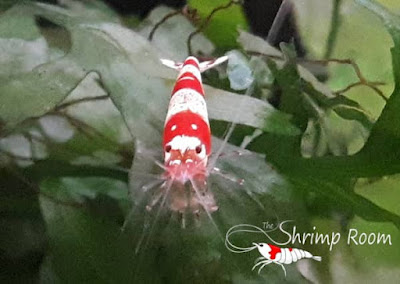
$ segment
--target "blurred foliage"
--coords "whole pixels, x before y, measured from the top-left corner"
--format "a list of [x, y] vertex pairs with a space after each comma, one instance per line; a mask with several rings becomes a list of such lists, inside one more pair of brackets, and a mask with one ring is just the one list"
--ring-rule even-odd
[[[374, 1], [358, 0], [357, 9], [366, 8], [383, 22], [394, 43], [391, 55], [395, 87], [389, 98], [389, 87], [377, 84], [381, 79], [374, 68], [361, 68], [356, 57], [342, 60], [298, 59], [291, 44], [282, 44], [278, 50], [262, 39], [238, 28], [246, 28], [246, 22], [238, 2], [222, 1], [188, 1], [189, 8], [198, 10], [195, 15], [158, 7], [132, 29], [123, 26], [132, 22], [119, 16], [98, 1], [65, 1], [64, 7], [34, 2], [17, 4], [0, 15], [0, 152], [0, 267], [0, 279], [5, 282], [82, 283], [212, 283], [311, 282], [351, 282], [360, 277], [368, 280], [363, 271], [372, 266], [386, 275], [383, 279], [388, 283], [398, 279], [400, 213], [398, 209], [400, 158], [400, 17]], [[159, 58], [182, 60], [188, 55], [188, 43], [195, 54], [202, 57], [217, 56], [228, 49], [230, 58], [227, 68], [219, 67], [204, 74], [206, 96], [213, 133], [213, 158], [222, 173], [210, 175], [209, 183], [220, 208], [211, 215], [186, 216], [186, 228], [182, 228], [182, 218], [161, 205], [148, 212], [146, 207], [157, 192], [158, 180], [162, 171], [155, 163], [161, 159], [161, 135], [170, 92], [177, 74], [161, 65]], [[331, 252], [324, 246], [301, 246], [322, 256], [323, 263], [310, 263], [310, 268], [288, 264], [286, 279], [279, 266], [267, 266], [260, 275], [251, 270], [256, 254], [250, 253], [237, 256], [224, 247], [223, 236], [231, 226], [243, 223], [260, 225], [263, 221], [295, 220], [298, 230], [309, 231], [316, 225], [324, 232], [341, 231], [344, 238], [350, 227], [367, 232], [380, 232], [392, 235], [393, 246], [339, 246]], [[326, 68], [331, 72], [327, 83], [318, 80], [311, 65]], [[354, 89], [370, 90], [364, 102], [353, 96]], [[366, 103], [371, 96], [384, 106], [382, 113]], [[341, 24], [334, 52], [340, 52]], [[269, 101], [278, 93], [280, 97], [276, 108]], [[308, 42], [311, 50], [318, 50], [318, 45]], [[227, 129], [234, 129], [224, 142]], [[336, 21], [349, 17], [343, 13]]]
[[243, 29], [247, 28], [247, 23], [242, 10], [239, 4], [241, 1], [231, 0], [191, 0], [187, 2], [191, 8], [196, 9], [201, 21], [205, 22], [210, 14], [216, 9], [222, 9], [215, 13], [207, 25], [205, 25], [204, 32], [207, 37], [220, 49], [226, 51], [231, 49], [237, 47], [237, 44], [238, 28]]

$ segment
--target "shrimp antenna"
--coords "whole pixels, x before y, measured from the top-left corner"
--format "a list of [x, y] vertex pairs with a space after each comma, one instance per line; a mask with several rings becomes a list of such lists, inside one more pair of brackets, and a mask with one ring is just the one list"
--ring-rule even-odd
[[162, 210], [167, 199], [173, 182], [172, 180], [168, 180], [163, 186], [165, 190], [163, 191], [164, 195], [161, 202], [153, 219], [149, 212], [147, 212], [144, 217], [144, 223], [142, 227], [143, 228], [139, 238], [135, 246], [135, 253], [137, 256], [137, 265], [134, 269], [134, 279], [136, 279], [138, 274], [137, 274], [140, 270], [140, 264], [146, 259], [147, 255], [145, 251], [148, 247], [156, 226]]
[[208, 170], [209, 172], [214, 168], [218, 158], [221, 154], [223, 150], [231, 136], [236, 126], [236, 123], [231, 123], [229, 127], [227, 133], [226, 131], [225, 137], [217, 151], [210, 160], [210, 162], [208, 165]]
[[[235, 229], [236, 227], [244, 225], [245, 224], [241, 224], [232, 227], [227, 231], [225, 239], [225, 245], [228, 250], [234, 253], [243, 253], [248, 252], [256, 248], [256, 246], [255, 245], [250, 247], [241, 247], [234, 245], [230, 242], [229, 238], [232, 234], [245, 231], [246, 230], [239, 230], [235, 231]], [[254, 232], [256, 231], [252, 231], [250, 232]]]
[[167, 169], [162, 163], [157, 160], [155, 160], [154, 163], [162, 169], [166, 171]]
[[[210, 160], [209, 164], [208, 165], [208, 169], [209, 171], [213, 169], [214, 168], [218, 158], [221, 154], [223, 150], [231, 136], [236, 126], [236, 123], [233, 122], [228, 129], [224, 139], [219, 148], [215, 154]], [[251, 96], [252, 93], [254, 88], [254, 84], [251, 84], [247, 90], [245, 94], [245, 96]], [[237, 113], [237, 117], [239, 114], [240, 113]], [[242, 100], [241, 105], [243, 102]]]
[[[216, 174], [216, 175], [226, 179], [227, 180], [236, 184], [238, 184], [241, 186], [245, 185], [244, 184], [244, 179], [237, 178], [225, 173], [221, 172], [221, 171], [219, 168], [215, 167], [212, 169], [212, 173]], [[245, 187], [244, 186], [244, 191], [248, 196], [252, 200], [263, 210], [265, 210], [265, 208], [263, 204], [260, 201], [250, 190]]]
[[[242, 224], [236, 225], [232, 227], [228, 231], [226, 235], [226, 241], [228, 238], [228, 244], [231, 245], [230, 241], [229, 240], [230, 235], [237, 233], [245, 232], [254, 233], [259, 233], [263, 234], [273, 243], [280, 246], [285, 245], [289, 242], [280, 243], [271, 238], [268, 233], [270, 233], [278, 229], [283, 227], [281, 226], [285, 223], [290, 222], [293, 220], [288, 220], [281, 223], [273, 228], [269, 230], [264, 230], [254, 225], [248, 224]], [[239, 252], [231, 250], [228, 248], [231, 252], [239, 253]], [[248, 248], [237, 248], [240, 250], [246, 249]], [[250, 246], [248, 249], [250, 250]], [[236, 246], [231, 246], [234, 247]]]
[[156, 226], [158, 219], [163, 208], [173, 183], [173, 180], [168, 180], [165, 184], [165, 193], [159, 207], [157, 211], [152, 225], [146, 224], [145, 225], [142, 235], [141, 239], [138, 243], [135, 250], [135, 253], [138, 253], [140, 249], [141, 244], [145, 237], [146, 232], [146, 228], [149, 228], [148, 235], [148, 236], [144, 244], [144, 248], [142, 249], [147, 249], [152, 234]]
[[208, 217], [213, 225], [217, 231], [218, 234], [222, 241], [223, 241], [222, 233], [220, 231], [212, 216], [211, 217], [211, 213], [208, 208], [204, 200], [202, 194], [201, 196], [200, 190], [197, 185], [195, 181], [191, 178], [190, 181], [195, 192], [195, 193]]
[[[161, 177], [157, 177], [157, 180], [150, 182], [142, 186], [141, 189], [143, 192], [147, 192], [152, 189], [159, 185], [163, 182], [166, 182]], [[121, 228], [121, 232], [124, 232], [126, 228], [134, 214], [135, 208], [132, 208], [126, 217], [123, 224]], [[150, 176], [152, 176], [153, 175], [148, 175]], [[136, 207], [135, 205], [132, 206]], [[146, 175], [147, 177], [147, 174], [145, 174]]]
[[[230, 228], [226, 234], [225, 240], [225, 244], [228, 250], [235, 253], [242, 253], [250, 251], [256, 248], [257, 246], [255, 245], [250, 247], [244, 248], [246, 247], [239, 247], [232, 244], [229, 239], [230, 236], [236, 233], [248, 232], [251, 233], [262, 233], [268, 236], [269, 237], [267, 234], [276, 230], [280, 226], [276, 226], [276, 227], [266, 231], [256, 226], [249, 224], [239, 224]], [[246, 228], [250, 228], [248, 229], [240, 229], [241, 227]], [[235, 229], [240, 228], [237, 230]]]

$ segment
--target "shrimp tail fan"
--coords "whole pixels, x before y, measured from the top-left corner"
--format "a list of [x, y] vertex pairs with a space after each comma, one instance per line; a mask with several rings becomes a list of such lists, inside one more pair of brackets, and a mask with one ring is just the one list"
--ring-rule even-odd
[[317, 261], [321, 261], [322, 260], [321, 256], [314, 256], [311, 258]]
[[[228, 60], [228, 56], [223, 56], [212, 60], [200, 62], [199, 65], [200, 72], [203, 72], [216, 66]], [[161, 63], [166, 66], [175, 70], [180, 71], [184, 65], [184, 64], [180, 62], [176, 62], [172, 60], [166, 59], [160, 59]], [[191, 58], [195, 58], [193, 57], [189, 57], [188, 59]]]

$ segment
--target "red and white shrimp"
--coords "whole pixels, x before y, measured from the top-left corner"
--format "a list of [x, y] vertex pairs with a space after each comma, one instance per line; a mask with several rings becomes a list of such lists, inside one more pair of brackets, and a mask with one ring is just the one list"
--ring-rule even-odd
[[[211, 153], [211, 135], [201, 76], [202, 72], [226, 61], [228, 57], [224, 56], [211, 61], [199, 62], [196, 57], [190, 56], [182, 63], [176, 63], [170, 60], [161, 59], [164, 65], [180, 71], [172, 92], [164, 127], [163, 141], [164, 157], [164, 167], [165, 171], [163, 177], [166, 181], [160, 189], [168, 192], [160, 192], [160, 195], [168, 196], [167, 204], [171, 210], [183, 213], [188, 207], [195, 214], [202, 208], [208, 213], [216, 211], [218, 207], [211, 192], [207, 188], [207, 177], [209, 173], [207, 167], [208, 159]], [[190, 181], [191, 188], [188, 192], [185, 185]], [[151, 204], [158, 202], [157, 197]]]
[[307, 251], [301, 249], [293, 248], [280, 248], [280, 247], [265, 243], [252, 243], [258, 250], [262, 256], [256, 259], [256, 263], [251, 270], [253, 270], [258, 266], [260, 266], [258, 272], [259, 274], [263, 268], [270, 263], [274, 263], [280, 265], [284, 271], [286, 277], [286, 272], [285, 268], [282, 264], [290, 264], [304, 258], [313, 259], [317, 261], [321, 261], [321, 256], [314, 256]]
[[286, 270], [283, 264], [290, 264], [299, 260], [308, 258], [309, 259], [313, 259], [317, 261], [321, 261], [321, 256], [314, 256], [307, 251], [296, 248], [282, 248], [271, 244], [263, 243], [257, 243], [253, 242], [251, 247], [243, 247], [235, 245], [231, 242], [230, 237], [235, 234], [240, 233], [253, 233], [262, 234], [272, 242], [278, 245], [284, 245], [288, 243], [279, 243], [272, 239], [269, 233], [277, 230], [278, 228], [282, 231], [282, 226], [286, 223], [291, 222], [291, 220], [286, 221], [282, 222], [277, 226], [268, 230], [263, 229], [254, 225], [248, 224], [240, 224], [232, 227], [226, 232], [225, 242], [226, 248], [233, 253], [244, 253], [252, 251], [257, 248], [259, 252], [262, 256], [256, 259], [252, 270], [259, 266], [258, 273], [267, 265], [273, 263], [277, 264], [281, 266], [286, 276]]

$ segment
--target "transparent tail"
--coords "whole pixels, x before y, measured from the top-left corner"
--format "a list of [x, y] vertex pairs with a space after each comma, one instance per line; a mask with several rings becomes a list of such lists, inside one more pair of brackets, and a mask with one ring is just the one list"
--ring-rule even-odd
[[321, 261], [322, 260], [321, 256], [314, 256], [311, 258], [317, 261]]
[[[203, 72], [216, 66], [228, 60], [228, 56], [223, 56], [216, 59], [199, 63], [200, 71], [201, 72]], [[179, 71], [182, 69], [183, 65], [183, 63], [177, 62], [172, 61], [174, 60], [165, 59], [161, 59], [162, 64], [168, 67], [176, 70]], [[196, 61], [198, 60], [196, 59], [195, 59]]]

